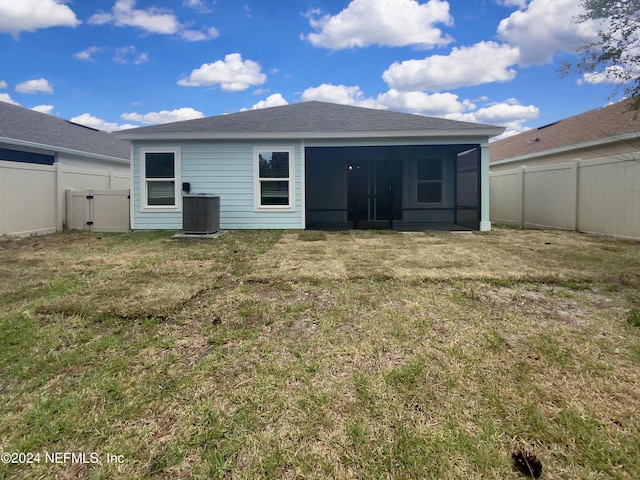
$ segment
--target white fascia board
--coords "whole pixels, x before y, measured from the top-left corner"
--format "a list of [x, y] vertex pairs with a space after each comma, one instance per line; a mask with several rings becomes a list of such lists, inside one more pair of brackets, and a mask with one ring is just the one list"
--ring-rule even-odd
[[107, 160], [112, 162], [121, 163], [124, 165], [129, 165], [129, 160], [118, 157], [94, 153], [62, 147], [15, 139], [3, 137], [0, 137], [0, 143], [5, 143], [10, 145], [48, 151], [56, 153], [61, 153], [82, 156], [94, 159], [103, 160]]
[[640, 132], [629, 132], [629, 133], [597, 139], [547, 150], [544, 150], [527, 154], [520, 155], [502, 160], [490, 162], [490, 165], [499, 165], [525, 161], [566, 153], [571, 151], [599, 146], [603, 146], [608, 144], [630, 140], [640, 140]]
[[304, 132], [233, 132], [229, 133], [217, 132], [175, 132], [139, 133], [133, 132], [113, 133], [116, 137], [122, 140], [247, 140], [264, 140], [295, 139], [327, 139], [336, 138], [340, 139], [351, 138], [357, 139], [362, 138], [437, 137], [476, 137], [489, 138], [499, 135], [505, 131], [503, 127], [490, 128], [439, 130], [425, 130], [409, 131], [405, 130], [379, 131]]

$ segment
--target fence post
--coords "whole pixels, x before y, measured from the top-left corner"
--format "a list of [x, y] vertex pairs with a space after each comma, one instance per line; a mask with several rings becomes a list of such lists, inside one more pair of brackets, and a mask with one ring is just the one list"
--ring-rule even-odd
[[480, 148], [479, 169], [479, 178], [480, 186], [479, 194], [480, 198], [479, 213], [479, 231], [491, 231], [490, 210], [490, 180], [489, 157], [489, 147], [488, 143], [483, 143]]
[[519, 182], [520, 196], [519, 194], [520, 206], [520, 223], [519, 227], [524, 229], [525, 221], [525, 172], [526, 166], [520, 166], [519, 171], [520, 169], [519, 175], [520, 177]]
[[572, 199], [574, 204], [572, 210], [574, 216], [573, 220], [573, 228], [575, 231], [579, 231], [579, 179], [580, 159], [574, 159], [572, 163], [572, 180], [571, 187], [573, 191]]
[[109, 181], [108, 185], [108, 189], [113, 189], [114, 177], [114, 172], [112, 169], [108, 169]]
[[66, 222], [64, 226], [65, 230], [70, 230], [69, 219], [73, 218], [72, 217], [72, 196], [73, 190], [71, 189], [66, 189], [65, 194], [65, 210], [66, 216], [65, 214]]
[[54, 170], [55, 178], [54, 180], [55, 184], [55, 204], [56, 226], [56, 231], [61, 231], [65, 228], [66, 220], [65, 196], [63, 188], [63, 166], [57, 161], [53, 164], [55, 171]]

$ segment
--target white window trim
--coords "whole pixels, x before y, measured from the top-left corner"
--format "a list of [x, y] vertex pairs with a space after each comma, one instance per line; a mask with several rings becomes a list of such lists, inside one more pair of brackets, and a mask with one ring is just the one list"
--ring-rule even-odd
[[[413, 192], [415, 204], [418, 205], [439, 206], [444, 204], [445, 192], [445, 162], [443, 157], [419, 157], [414, 160], [413, 170], [415, 182]], [[418, 162], [426, 160], [429, 161], [440, 161], [442, 169], [442, 178], [439, 180], [418, 180]], [[418, 185], [421, 183], [441, 183], [441, 198], [439, 202], [418, 202]]]
[[[140, 169], [140, 201], [141, 211], [152, 212], [180, 212], [182, 209], [182, 193], [181, 170], [181, 151], [180, 147], [154, 147], [152, 148], [142, 148], [139, 153]], [[171, 206], [162, 206], [148, 205], [147, 189], [146, 166], [145, 158], [147, 153], [174, 153], [174, 173], [175, 171], [174, 183], [175, 205]]]
[[[254, 191], [254, 209], [256, 212], [295, 211], [295, 146], [256, 146], [253, 150]], [[265, 151], [278, 152], [287, 152], [289, 155], [289, 178], [274, 179], [274, 181], [289, 181], [289, 186], [288, 190], [289, 198], [289, 205], [269, 205], [267, 206], [261, 205], [261, 181], [259, 175], [259, 159], [258, 154]]]

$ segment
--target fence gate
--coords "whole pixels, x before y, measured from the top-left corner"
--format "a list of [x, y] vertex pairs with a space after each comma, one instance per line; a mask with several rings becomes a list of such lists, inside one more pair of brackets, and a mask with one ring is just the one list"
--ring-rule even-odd
[[130, 190], [102, 190], [89, 189], [80, 191], [72, 190], [66, 190], [66, 206], [67, 230], [85, 230], [95, 232], [127, 232], [129, 228], [129, 214]]

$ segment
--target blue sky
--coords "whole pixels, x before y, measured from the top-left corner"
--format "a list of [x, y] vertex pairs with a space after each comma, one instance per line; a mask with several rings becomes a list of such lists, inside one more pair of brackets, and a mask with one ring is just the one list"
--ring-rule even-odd
[[104, 130], [113, 130], [228, 113], [307, 100], [319, 100], [506, 126], [510, 134], [608, 104], [613, 88], [602, 75], [560, 77], [556, 69], [562, 60], [571, 59], [577, 47], [596, 33], [594, 25], [574, 25], [571, 18], [580, 13], [579, 0], [141, 0], [0, 0], [0, 99]]

